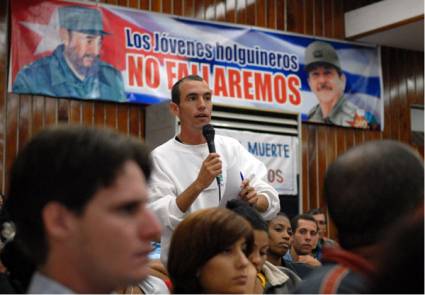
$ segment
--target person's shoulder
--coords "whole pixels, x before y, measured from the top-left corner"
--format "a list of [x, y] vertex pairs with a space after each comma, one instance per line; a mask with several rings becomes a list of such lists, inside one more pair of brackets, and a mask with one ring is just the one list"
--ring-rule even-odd
[[342, 265], [331, 263], [316, 268], [304, 279], [296, 290], [296, 294], [313, 293], [362, 293], [367, 283], [365, 278], [359, 274]]
[[320, 112], [320, 105], [318, 104], [316, 105], [310, 109], [307, 115], [307, 120], [312, 121], [319, 121], [323, 120], [322, 116]]
[[175, 143], [175, 139], [173, 138], [170, 139], [156, 147], [152, 150], [152, 155], [161, 155], [166, 154], [170, 152], [170, 148], [172, 148], [173, 147]]
[[51, 55], [50, 55], [38, 59], [31, 63], [25, 66], [20, 70], [20, 74], [28, 74], [41, 73], [45, 71], [49, 71], [52, 64], [53, 65], [54, 65], [58, 63], [55, 57]]

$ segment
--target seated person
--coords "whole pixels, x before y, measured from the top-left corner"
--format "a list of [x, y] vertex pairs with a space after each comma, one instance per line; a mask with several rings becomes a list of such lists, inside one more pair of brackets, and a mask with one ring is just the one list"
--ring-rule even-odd
[[288, 216], [284, 213], [280, 211], [276, 217], [269, 221], [268, 225], [269, 239], [269, 248], [268, 253], [267, 260], [274, 265], [279, 267], [281, 266], [289, 269], [296, 273], [301, 279], [305, 278], [312, 270], [313, 268], [307, 264], [300, 262], [296, 262], [285, 260], [284, 256], [288, 251], [291, 246], [292, 238], [292, 228]]
[[266, 222], [248, 203], [236, 199], [228, 202], [227, 207], [249, 221], [254, 230], [254, 248], [251, 254], [248, 258], [255, 265], [257, 272], [257, 277], [261, 285], [264, 294], [288, 294], [292, 292], [301, 280], [294, 272], [287, 268], [283, 267], [278, 267], [267, 261], [267, 255], [269, 244], [268, 226]]
[[289, 261], [305, 263], [314, 267], [322, 265], [319, 261], [313, 257], [312, 252], [316, 246], [318, 241], [318, 226], [316, 221], [312, 215], [306, 214], [301, 214], [296, 216], [291, 220], [291, 224], [293, 231], [293, 238], [290, 250], [286, 253], [284, 258]]
[[256, 279], [256, 272], [254, 267], [247, 258], [252, 251], [254, 244], [253, 230], [248, 221], [230, 210], [223, 208], [210, 208], [196, 211], [188, 215], [177, 227], [172, 237], [170, 247], [167, 267], [173, 287], [173, 292], [178, 294], [185, 293], [253, 293]]
[[148, 255], [151, 249], [150, 241], [158, 238], [160, 234], [160, 226], [154, 215], [146, 206], [148, 199], [147, 181], [150, 174], [149, 152], [139, 140], [123, 135], [111, 130], [82, 126], [56, 126], [39, 132], [21, 149], [11, 169], [8, 197], [3, 208], [17, 232], [13, 239], [36, 269], [29, 284], [27, 293], [108, 293], [125, 286], [139, 283], [148, 276]]
[[327, 219], [326, 215], [322, 209], [320, 208], [314, 208], [307, 212], [307, 214], [309, 214], [313, 216], [317, 223], [319, 228], [319, 237], [318, 242], [312, 253], [314, 258], [315, 258], [320, 261], [322, 257], [323, 250], [323, 246], [324, 247], [336, 246], [337, 244], [335, 241], [327, 237], [326, 236], [327, 228], [326, 230], [327, 224]]
[[[297, 288], [296, 293], [329, 294], [365, 293], [365, 287], [378, 272], [373, 262], [383, 252], [388, 260], [396, 259], [410, 251], [410, 247], [404, 247], [395, 254], [388, 252], [384, 252], [382, 247], [388, 240], [383, 234], [391, 230], [394, 223], [403, 216], [411, 215], [418, 204], [423, 207], [424, 195], [424, 171], [423, 160], [416, 151], [401, 142], [386, 140], [377, 140], [354, 146], [336, 159], [327, 169], [324, 179], [323, 189], [325, 201], [329, 210], [329, 214], [337, 229], [340, 247], [325, 247], [323, 254], [323, 265], [316, 268]], [[411, 276], [418, 275], [409, 264], [404, 270]], [[409, 241], [416, 237], [407, 235]], [[423, 254], [423, 239], [420, 246]], [[389, 279], [386, 284], [395, 283]], [[399, 276], [395, 276], [395, 280], [399, 280]], [[401, 289], [394, 289], [395, 293]]]

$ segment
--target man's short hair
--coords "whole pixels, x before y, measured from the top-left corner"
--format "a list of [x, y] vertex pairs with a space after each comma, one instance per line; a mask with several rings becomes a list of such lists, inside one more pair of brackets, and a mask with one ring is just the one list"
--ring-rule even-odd
[[396, 141], [385, 140], [381, 141], [372, 141], [353, 148], [341, 156], [329, 166], [324, 179], [324, 195], [328, 205], [329, 213], [337, 228], [340, 244], [345, 248], [349, 250], [357, 247], [371, 245], [378, 241], [380, 234], [391, 224], [404, 214], [415, 207], [424, 197], [424, 169], [422, 161], [413, 150], [406, 145]]
[[11, 169], [10, 184], [5, 205], [5, 211], [16, 225], [17, 233], [15, 238], [26, 254], [38, 265], [42, 264], [47, 256], [47, 238], [45, 234], [42, 218], [43, 208], [50, 202], [55, 201], [77, 214], [82, 214], [85, 208], [99, 189], [112, 185], [127, 161], [134, 161], [143, 172], [146, 179], [150, 176], [151, 166], [148, 151], [141, 141], [108, 129], [99, 129], [91, 127], [75, 126], [60, 126], [43, 130], [31, 139], [18, 155]]
[[179, 105], [180, 101], [180, 94], [181, 96], [180, 90], [179, 88], [181, 83], [187, 80], [194, 81], [204, 81], [204, 79], [198, 75], [190, 75], [185, 77], [184, 77], [178, 81], [174, 84], [171, 91], [172, 97], [172, 102], [173, 102], [178, 105]]
[[311, 214], [304, 213], [302, 214], [297, 215], [291, 219], [291, 225], [293, 233], [295, 233], [299, 225], [299, 220], [306, 220], [314, 222], [316, 226], [316, 228], [317, 232], [319, 228], [317, 222]]

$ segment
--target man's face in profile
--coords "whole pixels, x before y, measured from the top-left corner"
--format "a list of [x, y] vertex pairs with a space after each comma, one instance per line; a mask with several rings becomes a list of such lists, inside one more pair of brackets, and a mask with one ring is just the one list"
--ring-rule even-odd
[[308, 74], [308, 83], [310, 88], [318, 99], [320, 104], [328, 104], [333, 106], [339, 99], [343, 94], [345, 86], [345, 75], [343, 74], [339, 75], [337, 69], [331, 66], [319, 65], [311, 69]]
[[72, 64], [75, 70], [77, 70], [80, 74], [85, 75], [97, 64], [102, 44], [102, 35], [97, 35], [87, 34], [79, 32], [73, 31], [67, 31], [67, 37], [64, 38], [65, 51], [65, 55]]
[[160, 232], [160, 226], [155, 216], [147, 207], [148, 197], [147, 185], [143, 173], [134, 161], [128, 161], [124, 165], [114, 182], [110, 185], [99, 189], [94, 195], [81, 214], [67, 214], [71, 230], [67, 240], [70, 255], [77, 258], [74, 266], [85, 279], [87, 284], [93, 284], [91, 289], [104, 293], [121, 286], [136, 284], [142, 281], [148, 274], [148, 255], [152, 250], [151, 241], [159, 238]]

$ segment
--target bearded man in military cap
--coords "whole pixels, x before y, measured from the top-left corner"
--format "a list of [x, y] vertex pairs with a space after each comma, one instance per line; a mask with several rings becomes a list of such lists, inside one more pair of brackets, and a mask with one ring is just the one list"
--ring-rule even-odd
[[311, 109], [308, 114], [308, 121], [349, 127], [366, 128], [377, 125], [376, 118], [370, 113], [356, 106], [344, 97], [344, 91], [346, 84], [346, 77], [342, 71], [338, 56], [334, 48], [328, 43], [318, 41], [314, 41], [306, 48], [305, 57], [305, 69], [308, 74], [308, 83], [311, 90], [316, 96], [319, 102], [316, 106]]
[[39, 59], [20, 70], [13, 85], [13, 91], [19, 93], [38, 93], [52, 96], [85, 98], [92, 99], [102, 99], [112, 101], [122, 101], [126, 100], [121, 73], [111, 65], [100, 60], [100, 52], [104, 36], [110, 34], [103, 30], [102, 14], [96, 9], [78, 6], [66, 6], [58, 8], [60, 31], [59, 31], [62, 42], [49, 56]]

